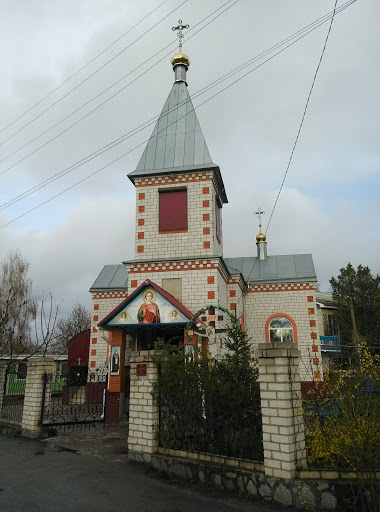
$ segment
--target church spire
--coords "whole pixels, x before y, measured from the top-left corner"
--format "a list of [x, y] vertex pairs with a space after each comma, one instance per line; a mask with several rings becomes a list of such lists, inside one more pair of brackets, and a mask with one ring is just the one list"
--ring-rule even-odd
[[181, 20], [178, 21], [178, 26], [172, 28], [173, 31], [178, 30], [177, 34], [179, 38], [179, 47], [178, 51], [174, 56], [171, 61], [175, 75], [175, 82], [184, 82], [187, 86], [186, 76], [186, 72], [190, 64], [189, 56], [182, 52], [182, 41], [184, 37], [183, 32], [184, 29], [188, 29], [190, 25], [183, 25]]
[[262, 231], [262, 215], [266, 213], [260, 209], [262, 208], [259, 207], [257, 212], [253, 213], [258, 216], [259, 222], [259, 233], [256, 237], [257, 253], [258, 258], [261, 260], [265, 260], [267, 257], [267, 247], [266, 236]]

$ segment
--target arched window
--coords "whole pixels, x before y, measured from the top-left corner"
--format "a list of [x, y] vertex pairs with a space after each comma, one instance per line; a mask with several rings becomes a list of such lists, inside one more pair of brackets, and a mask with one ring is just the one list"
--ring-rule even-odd
[[266, 336], [267, 342], [293, 342], [297, 343], [297, 336], [296, 327], [295, 323], [291, 317], [285, 314], [280, 313], [271, 316], [267, 321], [266, 326]]

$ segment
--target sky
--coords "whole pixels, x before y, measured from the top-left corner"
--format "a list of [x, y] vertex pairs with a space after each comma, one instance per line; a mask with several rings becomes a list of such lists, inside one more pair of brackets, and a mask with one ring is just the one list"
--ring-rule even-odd
[[[223, 209], [224, 256], [229, 257], [254, 255], [258, 222], [254, 213], [259, 206], [264, 210], [263, 227], [267, 224], [285, 172], [329, 26], [329, 21], [244, 77], [242, 76], [264, 61], [263, 57], [251, 65], [243, 64], [334, 9], [334, 1], [276, 0], [166, 0], [107, 0], [65, 0], [18, 0], [14, 2], [0, 0], [0, 59], [2, 66], [0, 87], [0, 261], [5, 260], [9, 251], [18, 249], [29, 263], [34, 294], [42, 297], [51, 291], [60, 308], [59, 316], [68, 315], [75, 303], [91, 305], [88, 290], [105, 264], [116, 264], [134, 257], [135, 188], [126, 176], [135, 169], [154, 125], [146, 127], [119, 144], [38, 191], [7, 207], [3, 205], [149, 120], [160, 113], [174, 80], [169, 58], [176, 50], [176, 35], [171, 29], [180, 19], [191, 26], [184, 40], [184, 51], [189, 54], [191, 63], [187, 76], [191, 96], [242, 64], [241, 72], [193, 100], [212, 159], [220, 166], [229, 202]], [[380, 39], [377, 22], [380, 17], [380, 4], [375, 0], [358, 0], [335, 17], [302, 130], [283, 189], [267, 233], [268, 254], [312, 253], [321, 291], [329, 290], [329, 279], [348, 263], [368, 265], [374, 273], [380, 273], [380, 241], [378, 223], [380, 216], [380, 105]], [[220, 94], [214, 95], [237, 78], [242, 78]]]

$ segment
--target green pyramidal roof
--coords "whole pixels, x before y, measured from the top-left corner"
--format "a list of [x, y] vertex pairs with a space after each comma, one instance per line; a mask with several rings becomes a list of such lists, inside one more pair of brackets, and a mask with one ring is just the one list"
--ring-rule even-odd
[[133, 182], [133, 177], [195, 169], [216, 168], [218, 166], [213, 163], [208, 149], [185, 82], [181, 81], [174, 83], [150, 138], [144, 151], [136, 170], [128, 175]]

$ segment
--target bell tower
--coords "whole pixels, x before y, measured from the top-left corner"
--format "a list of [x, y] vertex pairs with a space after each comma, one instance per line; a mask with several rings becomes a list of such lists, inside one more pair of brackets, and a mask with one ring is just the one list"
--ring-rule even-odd
[[179, 31], [180, 43], [178, 51], [171, 60], [174, 73], [174, 83], [138, 165], [135, 171], [127, 175], [136, 187], [136, 224], [134, 260], [144, 262], [159, 259], [219, 257], [223, 255], [222, 208], [227, 199], [219, 167], [212, 160], [188, 91], [187, 74], [190, 64], [190, 59], [182, 50], [182, 30], [188, 27], [180, 19], [178, 27], [172, 28]]

